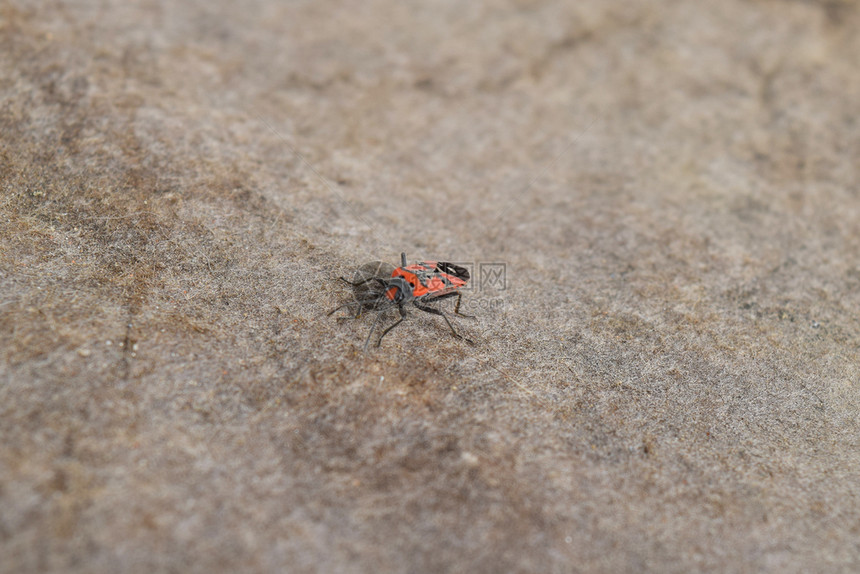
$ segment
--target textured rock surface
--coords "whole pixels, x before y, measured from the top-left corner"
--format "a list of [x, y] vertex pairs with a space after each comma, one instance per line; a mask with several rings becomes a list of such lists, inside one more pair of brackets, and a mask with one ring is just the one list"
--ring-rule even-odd
[[[858, 308], [860, 301], [860, 7], [852, 1], [648, 2], [440, 2], [409, 7], [394, 1], [362, 2], [29, 2], [7, 0], [0, 4], [0, 566], [3, 572], [289, 572], [854, 571], [860, 570], [860, 386]], [[359, 352], [372, 318], [340, 322], [324, 314], [349, 295], [334, 279], [373, 259], [397, 263], [401, 249], [416, 259], [506, 263], [507, 291], [475, 290], [468, 299], [480, 320], [455, 324], [477, 344], [456, 342], [435, 317], [413, 315], [375, 351]]]

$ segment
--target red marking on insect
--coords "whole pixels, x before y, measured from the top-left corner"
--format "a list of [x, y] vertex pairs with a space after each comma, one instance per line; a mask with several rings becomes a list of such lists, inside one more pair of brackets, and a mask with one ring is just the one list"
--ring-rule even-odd
[[[465, 286], [470, 277], [467, 269], [447, 262], [426, 261], [396, 268], [391, 277], [401, 277], [412, 287], [412, 296], [417, 299], [426, 298], [433, 298], [445, 295]], [[396, 299], [398, 287], [391, 287], [385, 294], [391, 301]]]
[[[401, 253], [401, 266], [393, 269], [390, 276], [386, 276], [386, 264], [379, 263], [363, 265], [357, 273], [354, 282], [341, 277], [340, 279], [354, 287], [355, 300], [332, 310], [329, 315], [344, 307], [357, 306], [357, 311], [354, 318], [358, 318], [364, 310], [371, 309], [377, 311], [377, 315], [364, 346], [366, 348], [381, 314], [390, 309], [397, 308], [401, 318], [382, 332], [377, 347], [381, 344], [382, 338], [407, 317], [405, 306], [411, 304], [420, 310], [431, 314], [443, 316], [454, 337], [464, 338], [456, 332], [447, 316], [441, 309], [430, 305], [453, 296], [458, 297], [453, 314], [469, 318], [475, 318], [459, 312], [461, 297], [460, 289], [467, 285], [470, 275], [468, 269], [449, 262], [425, 261], [408, 265], [405, 253]], [[362, 270], [371, 265], [369, 278]]]

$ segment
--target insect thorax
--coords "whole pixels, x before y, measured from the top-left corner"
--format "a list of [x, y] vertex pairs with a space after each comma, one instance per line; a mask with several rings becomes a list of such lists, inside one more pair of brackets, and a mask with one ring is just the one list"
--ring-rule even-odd
[[386, 293], [387, 297], [398, 303], [403, 303], [411, 301], [414, 298], [412, 285], [405, 279], [396, 275], [389, 280], [388, 281], [389, 288]]

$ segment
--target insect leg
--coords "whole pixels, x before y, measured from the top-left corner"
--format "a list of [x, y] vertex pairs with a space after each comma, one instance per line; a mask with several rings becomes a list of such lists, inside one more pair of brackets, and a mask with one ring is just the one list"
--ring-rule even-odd
[[378, 312], [376, 317], [372, 325], [367, 338], [364, 345], [363, 350], [366, 351], [368, 345], [371, 338], [372, 334], [375, 329], [376, 325], [377, 324], [382, 313], [382, 311]]
[[464, 314], [459, 312], [459, 308], [462, 295], [459, 291], [442, 294], [438, 296], [432, 297], [425, 297], [424, 299], [426, 303], [431, 303], [452, 297], [456, 295], [457, 297], [457, 301], [455, 305], [454, 314], [455, 314], [461, 317], [472, 319], [476, 319], [476, 316]]
[[421, 310], [435, 315], [439, 315], [443, 317], [452, 333], [454, 337], [459, 339], [463, 339], [470, 343], [474, 343], [471, 340], [457, 333], [447, 316], [443, 311], [430, 307], [422, 305], [416, 300], [412, 302], [417, 308]]
[[366, 279], [356, 282], [352, 282], [341, 276], [339, 279], [344, 282], [354, 287], [360, 286], [374, 280], [380, 283], [385, 288], [388, 284], [386, 281], [378, 277], [370, 277]]
[[357, 318], [360, 317], [362, 310], [366, 307], [370, 306], [370, 308], [375, 309], [379, 307], [380, 303], [385, 304], [389, 302], [387, 298], [380, 296], [375, 296], [370, 298], [350, 301], [339, 306], [333, 309], [326, 314], [330, 316], [340, 309], [350, 307], [357, 304], [358, 309], [353, 318]]
[[461, 300], [462, 293], [457, 292], [457, 300], [455, 305], [454, 314], [458, 315], [465, 318], [476, 319], [475, 315], [469, 315], [461, 313], [459, 311]]
[[399, 309], [401, 317], [399, 320], [385, 330], [380, 337], [379, 341], [377, 343], [377, 347], [381, 346], [381, 343], [384, 336], [398, 325], [406, 318], [406, 313], [404, 308], [400, 305]]
[[354, 302], [348, 302], [333, 309], [327, 313], [327, 316], [330, 316], [340, 309], [351, 306]]

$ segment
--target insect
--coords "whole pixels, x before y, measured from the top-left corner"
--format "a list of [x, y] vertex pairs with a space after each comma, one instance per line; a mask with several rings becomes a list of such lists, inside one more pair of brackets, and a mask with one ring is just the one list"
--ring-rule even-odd
[[401, 253], [401, 266], [393, 269], [391, 265], [377, 262], [367, 264], [358, 269], [352, 282], [340, 276], [342, 281], [353, 287], [355, 300], [338, 307], [327, 313], [330, 315], [345, 307], [357, 306], [354, 318], [359, 318], [363, 311], [374, 310], [377, 314], [364, 345], [366, 350], [378, 322], [385, 311], [395, 308], [399, 311], [400, 319], [383, 331], [376, 346], [381, 346], [382, 339], [407, 317], [406, 306], [410, 303], [419, 310], [443, 317], [453, 336], [471, 343], [472, 341], [457, 333], [445, 312], [431, 305], [437, 302], [456, 296], [454, 314], [467, 318], [476, 318], [459, 312], [462, 293], [458, 290], [466, 285], [471, 276], [466, 268], [447, 262], [425, 261], [407, 265], [406, 253]]

